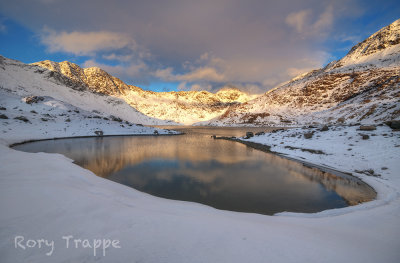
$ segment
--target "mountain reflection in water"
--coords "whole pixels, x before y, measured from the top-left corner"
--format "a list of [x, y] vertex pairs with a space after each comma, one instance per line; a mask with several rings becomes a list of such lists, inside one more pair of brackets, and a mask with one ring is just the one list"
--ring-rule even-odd
[[242, 135], [249, 129], [205, 128], [181, 127], [188, 134], [176, 136], [157, 136], [82, 138], [35, 142], [16, 146], [15, 149], [32, 152], [55, 152], [63, 154], [74, 160], [76, 164], [90, 170], [99, 176], [112, 180], [156, 196], [172, 199], [196, 202], [227, 210], [268, 214], [286, 211], [301, 212], [315, 212], [327, 209], [343, 207], [371, 200], [375, 197], [375, 192], [366, 184], [355, 178], [341, 177], [312, 168], [306, 167], [299, 163], [271, 154], [265, 153], [235, 142], [211, 139], [210, 134], [227, 135]]

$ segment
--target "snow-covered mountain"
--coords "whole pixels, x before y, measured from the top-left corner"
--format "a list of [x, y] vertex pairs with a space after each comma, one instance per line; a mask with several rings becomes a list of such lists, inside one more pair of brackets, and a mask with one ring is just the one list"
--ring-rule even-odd
[[255, 96], [249, 95], [237, 89], [231, 88], [221, 90], [216, 93], [211, 93], [207, 91], [190, 91], [168, 92], [155, 92], [143, 90], [138, 87], [126, 84], [118, 78], [112, 76], [98, 67], [82, 68], [73, 63], [65, 61], [59, 63], [46, 60], [32, 64], [51, 71], [54, 76], [63, 77], [67, 77], [69, 85], [120, 98], [145, 115], [162, 120], [171, 120], [178, 123], [189, 124], [196, 122], [208, 120], [220, 115], [230, 106], [239, 104], [255, 98]]
[[145, 115], [133, 108], [123, 100], [117, 97], [109, 96], [104, 96], [104, 94], [94, 92], [88, 89], [75, 80], [53, 71], [48, 70], [36, 65], [31, 65], [5, 58], [0, 55], [0, 86], [3, 96], [20, 97], [21, 101], [24, 98], [34, 96], [48, 97], [62, 104], [67, 104], [87, 112], [93, 112], [103, 117], [109, 118], [113, 116], [132, 123], [153, 125], [168, 124], [173, 124], [175, 123], [156, 119]]
[[299, 76], [269, 91], [263, 95], [251, 101], [230, 108], [222, 115], [201, 124], [216, 125], [276, 125], [324, 123], [375, 123], [393, 119], [399, 119], [400, 113], [400, 19], [388, 26], [383, 28], [362, 42], [353, 47], [347, 55], [340, 60], [331, 62], [325, 67]]
[[37, 66], [29, 65], [0, 56], [0, 143], [10, 144], [27, 140], [47, 139], [55, 137], [90, 136], [134, 134], [170, 134], [175, 132], [143, 126], [139, 124], [171, 124], [144, 115], [133, 108], [121, 99], [92, 92], [85, 89], [75, 83], [69, 83], [69, 79]]
[[249, 95], [234, 88], [223, 89], [215, 93], [203, 91], [157, 92], [147, 91], [135, 86], [127, 84], [97, 67], [83, 68], [67, 61], [58, 63], [47, 60], [29, 65], [0, 56], [0, 85], [3, 90], [13, 92], [21, 96], [47, 96], [87, 111], [94, 111], [118, 117], [133, 123], [162, 125], [179, 123], [184, 124], [229, 125], [293, 125], [319, 123], [373, 123], [400, 118], [400, 19], [390, 25], [380, 30], [362, 42], [353, 47], [347, 55], [340, 60], [329, 63], [326, 67], [298, 76], [260, 96]]

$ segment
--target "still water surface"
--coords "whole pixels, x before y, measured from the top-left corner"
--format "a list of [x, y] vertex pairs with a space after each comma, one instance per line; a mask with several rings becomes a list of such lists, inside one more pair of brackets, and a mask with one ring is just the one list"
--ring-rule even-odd
[[60, 153], [74, 160], [76, 164], [92, 171], [97, 175], [159, 197], [202, 203], [220, 209], [243, 212], [251, 212], [270, 215], [279, 212], [287, 211], [298, 212], [315, 212], [333, 208], [338, 208], [373, 199], [376, 193], [367, 185], [357, 179], [345, 178], [306, 167], [299, 163], [271, 154], [265, 153], [235, 142], [220, 140], [213, 140], [209, 135], [242, 136], [247, 131], [268, 131], [268, 128], [228, 128], [178, 127], [187, 134], [176, 136], [141, 136], [82, 138], [41, 141], [14, 146], [15, 149], [30, 152]]

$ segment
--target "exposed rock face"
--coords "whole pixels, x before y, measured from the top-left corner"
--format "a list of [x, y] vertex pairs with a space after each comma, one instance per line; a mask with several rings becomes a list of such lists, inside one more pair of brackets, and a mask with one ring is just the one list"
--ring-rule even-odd
[[230, 106], [237, 105], [255, 98], [256, 96], [249, 95], [237, 89], [227, 89], [221, 90], [216, 93], [212, 93], [205, 91], [156, 92], [147, 91], [132, 85], [128, 85], [119, 79], [96, 67], [86, 68], [82, 68], [73, 63], [65, 61], [59, 63], [46, 60], [41, 62], [33, 63], [41, 68], [49, 70], [54, 74], [48, 77], [54, 78], [56, 75], [58, 81], [65, 81], [58, 76], [67, 77], [66, 84], [74, 88], [88, 89], [94, 92], [118, 97], [123, 99], [133, 107], [144, 114], [158, 119], [167, 120], [171, 120], [181, 123], [190, 124], [200, 121], [208, 120], [220, 115]]
[[299, 76], [256, 98], [235, 89], [222, 90], [214, 94], [206, 91], [159, 92], [146, 91], [136, 86], [129, 85], [98, 68], [81, 68], [77, 65], [69, 62], [60, 62], [44, 61], [36, 63], [38, 72], [44, 74], [50, 79], [65, 84], [75, 90], [89, 90], [97, 93], [120, 98], [145, 115], [163, 120], [172, 120], [179, 123], [190, 124], [197, 122], [212, 125], [276, 125], [333, 124], [337, 123], [350, 124], [357, 124], [380, 123], [391, 120], [399, 120], [400, 114], [400, 19], [380, 30], [352, 48], [348, 54], [338, 61], [333, 61], [323, 68]]
[[37, 96], [32, 96], [24, 98], [26, 103], [28, 104], [37, 103], [40, 101], [43, 101], [44, 99], [43, 97]]
[[398, 130], [399, 128], [400, 130], [400, 120], [392, 120], [385, 123], [390, 127], [390, 128]]
[[382, 29], [351, 49], [349, 53], [342, 60], [332, 62], [324, 68], [301, 75], [253, 100], [230, 108], [222, 115], [204, 124], [219, 125], [252, 124], [257, 125], [288, 125], [320, 123], [373, 123], [400, 118], [400, 19], [392, 24]]
[[98, 130], [94, 132], [97, 136], [103, 136], [104, 134], [102, 130]]
[[313, 137], [314, 133], [312, 132], [306, 132], [308, 133], [304, 133], [304, 138], [307, 139], [311, 139]]
[[15, 119], [20, 120], [24, 122], [29, 122], [29, 120], [24, 116], [18, 116], [13, 119]]
[[363, 140], [368, 140], [370, 138], [369, 135], [363, 134], [362, 137]]
[[330, 128], [326, 125], [324, 125], [321, 129], [320, 131], [328, 131], [329, 129]]
[[380, 51], [384, 51], [387, 53], [385, 55], [398, 52], [398, 47], [396, 47], [400, 42], [400, 19], [383, 28], [360, 43], [353, 47], [347, 55], [337, 63], [333, 66], [336, 68], [354, 64], [355, 63], [362, 63], [367, 61], [372, 58], [373, 60], [373, 55], [379, 55]]
[[364, 131], [371, 131], [376, 130], [376, 127], [371, 125], [366, 126], [364, 125], [365, 126], [360, 126], [359, 130]]
[[249, 138], [254, 137], [254, 133], [252, 132], [246, 132], [246, 138]]

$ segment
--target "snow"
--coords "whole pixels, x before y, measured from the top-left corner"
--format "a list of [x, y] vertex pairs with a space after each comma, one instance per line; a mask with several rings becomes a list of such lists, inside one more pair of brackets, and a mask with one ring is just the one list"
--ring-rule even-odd
[[[334, 143], [345, 131], [350, 136], [356, 136], [357, 131], [353, 127], [322, 133], [318, 140], [313, 137], [307, 144], [330, 153], [319, 163], [350, 171], [355, 167], [377, 169], [383, 178], [359, 176], [378, 189], [378, 200], [360, 205], [341, 209], [330, 210], [315, 214], [305, 214], [285, 213], [278, 216], [269, 216], [223, 211], [199, 204], [161, 199], [101, 178], [78, 166], [62, 155], [54, 154], [19, 152], [0, 144], [0, 198], [0, 205], [3, 212], [0, 216], [0, 253], [2, 262], [95, 262], [266, 262], [398, 262], [400, 257], [398, 237], [400, 233], [399, 222], [400, 210], [398, 170], [399, 166], [388, 157], [398, 155], [398, 147], [392, 147], [398, 141], [397, 134], [386, 139], [381, 134], [370, 138], [370, 142], [376, 139], [376, 143], [369, 146], [363, 141], [352, 147], [357, 155], [352, 160], [361, 159], [361, 153], [366, 160], [364, 165], [350, 164], [342, 154], [348, 144]], [[64, 237], [69, 235], [82, 239], [102, 239], [119, 240], [121, 248], [108, 247], [104, 257], [100, 248], [95, 257], [92, 248], [66, 247]], [[22, 236], [26, 239], [45, 239], [54, 241], [54, 251], [49, 257], [50, 248], [14, 248], [14, 236]], [[253, 141], [279, 141], [289, 139], [282, 137], [300, 130], [290, 131], [255, 137]], [[295, 151], [292, 156], [306, 158], [317, 163], [320, 158]], [[289, 141], [300, 148], [306, 142], [305, 138]], [[377, 134], [392, 133], [385, 127], [378, 127]], [[386, 154], [374, 163], [367, 162], [382, 153]], [[378, 170], [383, 165], [390, 169], [382, 171]]]
[[[263, 95], [245, 103], [232, 107], [221, 115], [207, 121], [200, 122], [196, 125], [230, 126], [243, 125], [261, 125], [294, 126], [325, 123], [344, 123], [348, 124], [363, 123], [380, 123], [391, 120], [399, 119], [400, 105], [398, 99], [400, 80], [399, 76], [400, 68], [400, 19], [372, 35], [364, 41], [353, 47], [349, 53], [340, 60], [329, 63], [326, 67], [300, 75], [287, 82], [281, 84]], [[344, 121], [337, 121], [340, 117]]]
[[[101, 95], [87, 91], [78, 91], [47, 79], [46, 75], [33, 72], [39, 67], [26, 65], [0, 57], [0, 114], [6, 115], [8, 119], [0, 118], [0, 249], [0, 262], [239, 262], [400, 262], [400, 180], [399, 176], [400, 134], [385, 126], [378, 126], [375, 131], [357, 131], [358, 126], [332, 126], [324, 133], [316, 128], [298, 128], [252, 137], [250, 141], [271, 146], [271, 150], [291, 158], [351, 173], [372, 186], [377, 192], [377, 199], [360, 205], [308, 214], [300, 213], [282, 213], [272, 216], [224, 211], [199, 204], [158, 198], [97, 176], [91, 172], [76, 165], [63, 155], [55, 154], [20, 152], [7, 147], [11, 144], [28, 140], [75, 136], [93, 136], [95, 131], [102, 130], [105, 135], [130, 134], [153, 134], [156, 129], [135, 124], [163, 124], [164, 122], [148, 117], [133, 109], [120, 98]], [[112, 240], [118, 240], [120, 248], [109, 246], [104, 250], [99, 248], [95, 256], [93, 247], [96, 240], [102, 240], [103, 245]], [[398, 110], [398, 103], [394, 96], [386, 99], [389, 106], [383, 113]], [[83, 241], [77, 246], [66, 246], [64, 239], [69, 236]], [[290, 107], [270, 104], [271, 116], [282, 110], [288, 111]], [[43, 100], [28, 105], [24, 99], [29, 96], [42, 96]], [[251, 111], [263, 113], [262, 97], [256, 101], [261, 105], [249, 106]], [[55, 241], [53, 249], [45, 245], [39, 248], [35, 240]], [[24, 237], [25, 249], [15, 243], [15, 237]], [[295, 148], [319, 150], [326, 154], [317, 154]], [[314, 135], [309, 139], [304, 138], [304, 133], [313, 131]], [[122, 118], [124, 122], [112, 121], [110, 115]], [[26, 122], [13, 118], [23, 116], [30, 121]], [[370, 138], [363, 141], [360, 134], [368, 134]], [[398, 59], [392, 72], [398, 72]], [[295, 90], [301, 80], [296, 80], [293, 85]], [[373, 54], [367, 62], [378, 59]], [[366, 175], [372, 170], [376, 176]], [[349, 101], [359, 106], [360, 101]], [[378, 119], [365, 120], [377, 123]], [[169, 131], [156, 130], [161, 134]], [[91, 246], [84, 249], [83, 244]]]
[[[375, 131], [363, 131], [359, 130], [359, 126], [331, 126], [328, 131], [321, 131], [320, 128], [297, 128], [279, 131], [275, 133], [269, 133], [244, 140], [271, 146], [271, 151], [299, 160], [326, 167], [330, 167], [345, 172], [350, 173], [360, 178], [378, 190], [378, 200], [382, 200], [388, 202], [398, 197], [400, 190], [400, 177], [398, 173], [400, 166], [398, 158], [400, 155], [400, 133], [392, 131], [387, 125], [383, 126], [377, 126]], [[304, 134], [312, 132], [315, 134], [309, 139], [305, 139]], [[322, 151], [325, 154], [318, 154], [306, 150]], [[369, 139], [363, 140], [361, 135], [369, 135]], [[366, 171], [374, 171], [373, 176]]]
[[86, 90], [77, 90], [66, 86], [65, 84], [50, 76], [51, 72], [35, 65], [30, 65], [17, 61], [5, 58], [0, 55], [0, 87], [3, 92], [7, 92], [21, 97], [36, 96], [48, 96], [86, 111], [96, 111], [104, 114], [111, 115], [121, 118], [130, 122], [148, 125], [169, 125], [174, 124], [174, 122], [155, 119], [147, 116], [133, 108], [123, 100], [117, 97], [106, 96]]
[[[32, 138], [18, 126], [20, 121], [9, 119], [13, 131], [2, 135], [0, 147], [0, 207], [3, 212], [0, 216], [0, 248], [1, 262], [163, 262], [348, 262], [398, 262], [400, 258], [398, 237], [400, 233], [400, 208], [398, 171], [400, 167], [396, 162], [399, 155], [399, 135], [386, 127], [379, 127], [375, 132], [358, 132], [355, 127], [339, 127], [336, 131], [316, 132], [311, 140], [287, 136], [304, 131], [297, 129], [254, 137], [252, 141], [276, 145], [271, 150], [285, 153], [294, 158], [304, 158], [313, 163], [330, 166], [345, 171], [351, 171], [371, 185], [379, 192], [377, 200], [355, 206], [312, 214], [283, 213], [275, 216], [267, 216], [218, 210], [201, 204], [158, 198], [99, 177], [87, 170], [73, 164], [71, 160], [59, 154], [31, 153], [20, 152], [6, 147], [10, 142]], [[121, 248], [109, 247], [103, 251], [98, 249], [95, 257], [93, 249], [73, 246], [66, 247], [65, 238], [71, 235], [76, 239], [88, 240], [94, 245], [94, 240], [103, 239], [118, 240]], [[43, 239], [55, 242], [51, 256], [45, 254], [51, 252], [51, 247], [29, 248], [14, 247], [16, 235], [32, 240]], [[288, 151], [283, 145], [320, 149], [330, 155], [315, 155], [298, 151]], [[8, 106], [18, 105], [18, 109], [28, 107], [44, 108], [50, 105], [59, 105], [48, 100], [39, 105], [20, 104], [7, 97]], [[354, 173], [355, 169], [374, 169], [382, 177], [372, 177]], [[36, 135], [40, 137], [57, 137], [58, 131], [50, 128], [47, 134]], [[358, 133], [376, 133], [367, 141], [360, 140]], [[347, 150], [349, 143], [354, 144], [350, 163]], [[68, 105], [62, 104], [62, 108], [69, 109]], [[384, 166], [389, 169], [381, 170]]]
[[242, 103], [251, 100], [259, 95], [250, 95], [234, 88], [224, 88], [215, 93], [204, 91], [200, 91], [156, 92], [144, 90], [138, 87], [126, 84], [119, 79], [112, 76], [103, 70], [97, 67], [87, 68], [82, 68], [75, 64], [67, 61], [57, 63], [47, 60], [31, 64], [38, 66], [40, 71], [48, 70], [59, 73], [80, 84], [87, 87], [91, 90], [116, 97], [124, 101], [139, 111], [148, 116], [161, 120], [171, 120], [177, 123], [189, 125], [196, 122], [204, 120], [208, 120], [220, 115], [230, 106], [235, 103]]
[[[104, 136], [115, 135], [154, 134], [156, 130], [160, 134], [175, 134], [176, 132], [138, 125], [125, 120], [120, 122], [114, 121], [109, 115], [98, 113], [91, 111], [86, 111], [51, 97], [41, 97], [44, 99], [36, 103], [28, 104], [25, 101], [26, 97], [22, 97], [6, 90], [0, 88], [0, 106], [6, 110], [0, 110], [0, 114], [4, 115], [9, 119], [0, 119], [0, 141], [9, 144], [31, 140], [83, 136], [96, 136], [95, 131], [102, 131]], [[14, 118], [24, 116], [28, 121], [17, 120]]]

